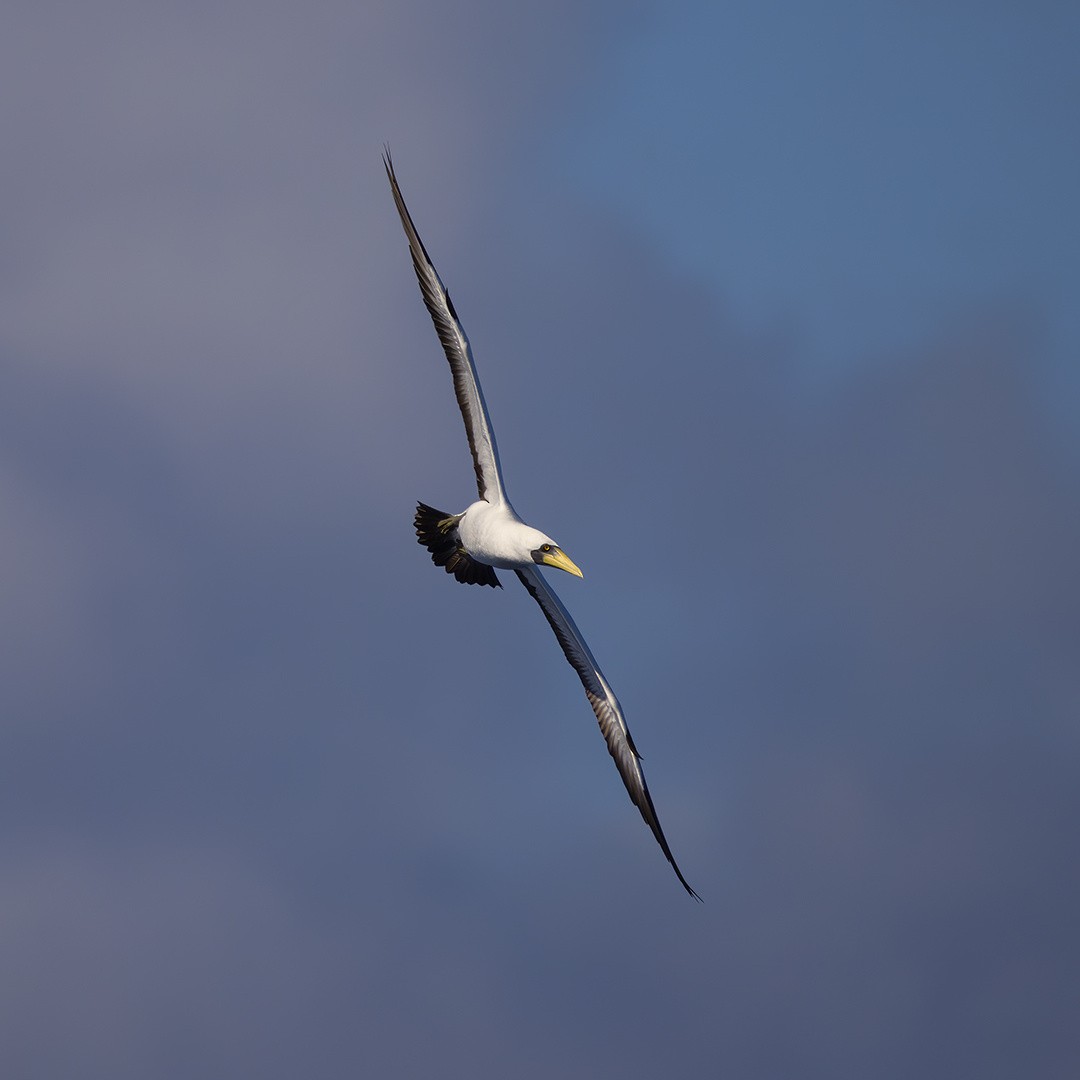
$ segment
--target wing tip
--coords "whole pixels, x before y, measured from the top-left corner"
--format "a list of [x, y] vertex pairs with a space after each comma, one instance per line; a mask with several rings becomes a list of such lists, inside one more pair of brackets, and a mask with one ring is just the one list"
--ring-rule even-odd
[[703, 904], [705, 902], [702, 898], [689, 884], [683, 877], [680, 871], [675, 866], [675, 870], [680, 882], [688, 894], [696, 901]]

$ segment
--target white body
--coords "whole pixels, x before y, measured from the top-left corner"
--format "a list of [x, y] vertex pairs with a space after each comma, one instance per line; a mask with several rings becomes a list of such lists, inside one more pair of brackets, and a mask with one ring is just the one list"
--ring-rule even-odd
[[554, 546], [554, 541], [539, 531], [525, 524], [507, 501], [492, 504], [483, 499], [469, 505], [458, 523], [458, 533], [466, 552], [474, 559], [497, 568], [517, 569], [535, 564], [532, 553], [545, 544]]

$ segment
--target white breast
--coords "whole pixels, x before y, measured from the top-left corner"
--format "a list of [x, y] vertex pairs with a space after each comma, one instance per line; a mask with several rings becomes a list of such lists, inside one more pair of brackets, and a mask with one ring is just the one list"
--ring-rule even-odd
[[507, 502], [497, 506], [481, 500], [472, 504], [465, 512], [458, 525], [459, 536], [468, 554], [479, 561], [496, 567], [508, 569], [533, 565], [532, 552], [546, 542], [551, 542], [545, 535], [521, 521]]

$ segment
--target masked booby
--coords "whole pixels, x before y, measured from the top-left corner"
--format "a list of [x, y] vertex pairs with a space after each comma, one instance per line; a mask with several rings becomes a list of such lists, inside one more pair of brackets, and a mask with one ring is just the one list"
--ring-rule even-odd
[[421, 293], [448, 360], [471, 451], [479, 498], [459, 514], [448, 514], [418, 502], [414, 523], [418, 540], [430, 553], [434, 563], [454, 575], [458, 582], [502, 587], [494, 568], [512, 570], [544, 613], [566, 657], [577, 674], [632, 802], [639, 810], [685, 890], [696, 899], [700, 899], [682, 875], [663, 832], [645, 780], [639, 756], [618, 701], [576, 625], [538, 568], [547, 565], [582, 578], [581, 571], [553, 539], [523, 522], [508, 500], [491, 422], [476, 371], [470, 345], [451, 300], [419, 236], [402, 195], [388, 150], [383, 160], [391, 190], [406, 235]]

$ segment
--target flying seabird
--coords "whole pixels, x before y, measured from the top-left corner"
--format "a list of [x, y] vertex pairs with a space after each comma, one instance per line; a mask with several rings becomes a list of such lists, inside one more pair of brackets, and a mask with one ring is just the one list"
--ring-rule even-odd
[[537, 567], [547, 565], [582, 578], [582, 572], [553, 539], [523, 522], [508, 500], [491, 422], [476, 371], [469, 342], [449, 296], [419, 236], [402, 196], [388, 151], [384, 163], [394, 199], [408, 242], [418, 283], [448, 361], [473, 460], [479, 498], [459, 514], [448, 514], [418, 502], [414, 524], [419, 542], [429, 551], [434, 562], [463, 583], [502, 587], [494, 568], [512, 569], [543, 612], [572, 668], [576, 671], [625, 786], [685, 890], [696, 899], [700, 899], [682, 875], [663, 832], [645, 780], [638, 754], [618, 701], [571, 616]]

